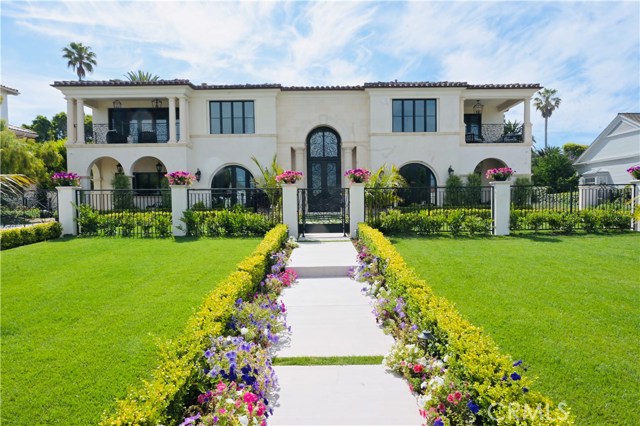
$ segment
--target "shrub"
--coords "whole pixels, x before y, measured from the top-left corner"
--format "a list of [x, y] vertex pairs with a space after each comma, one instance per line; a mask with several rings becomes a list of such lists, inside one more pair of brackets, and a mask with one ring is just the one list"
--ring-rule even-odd
[[446, 206], [461, 206], [464, 202], [464, 189], [462, 180], [459, 176], [455, 175], [448, 176], [445, 186], [445, 198], [444, 202]]
[[0, 249], [5, 250], [47, 240], [59, 238], [62, 233], [62, 226], [57, 222], [48, 222], [50, 223], [39, 224], [27, 227], [8, 229], [0, 231]]
[[479, 205], [482, 201], [482, 185], [481, 174], [473, 173], [467, 176], [467, 180], [465, 188], [465, 201], [467, 205]]
[[75, 219], [79, 227], [79, 233], [82, 235], [95, 235], [99, 228], [101, 219], [99, 213], [89, 205], [85, 204], [81, 204], [80, 206], [77, 206], [78, 213], [78, 217]]
[[134, 194], [131, 188], [131, 181], [126, 175], [117, 173], [111, 182], [114, 189], [113, 194], [113, 206], [114, 210], [125, 210], [134, 208], [134, 203], [133, 198]]
[[462, 232], [465, 216], [464, 212], [460, 210], [454, 210], [448, 213], [447, 219], [447, 223], [452, 234], [452, 235], [457, 236]]
[[490, 234], [492, 228], [492, 224], [491, 220], [484, 219], [480, 217], [476, 216], [466, 216], [464, 223], [464, 227], [467, 232], [472, 236], [479, 234], [480, 235], [486, 235]]
[[[189, 320], [183, 334], [161, 346], [159, 352], [159, 364], [154, 371], [151, 381], [144, 381], [141, 387], [130, 392], [126, 398], [118, 402], [115, 413], [104, 417], [99, 424], [116, 426], [129, 425], [152, 425], [174, 423], [183, 416], [183, 404], [193, 387], [200, 373], [199, 361], [205, 351], [211, 344], [211, 339], [221, 335], [229, 322], [236, 302], [240, 298], [246, 298], [256, 290], [260, 282], [257, 271], [236, 271], [223, 280], [205, 300], [202, 306]], [[287, 238], [287, 229], [285, 225], [278, 225], [266, 234], [264, 238], [250, 257], [261, 256], [266, 259], [281, 246]], [[252, 266], [256, 269], [262, 268], [263, 262], [255, 262]]]
[[[498, 418], [502, 417], [504, 425], [573, 425], [573, 418], [544, 395], [530, 389], [531, 380], [522, 373], [521, 361], [515, 362], [501, 352], [492, 339], [462, 317], [446, 299], [435, 296], [425, 281], [419, 278], [413, 269], [409, 268], [391, 243], [378, 231], [364, 224], [359, 224], [359, 237], [371, 254], [386, 263], [386, 267], [380, 269], [384, 278], [386, 287], [395, 298], [394, 311], [398, 311], [398, 299], [402, 299], [401, 311], [407, 317], [405, 327], [399, 326], [400, 333], [405, 333], [410, 344], [413, 338], [413, 348], [417, 342], [417, 330], [431, 330], [435, 340], [426, 347], [426, 356], [444, 360], [447, 364], [444, 376], [436, 380], [442, 383], [442, 394], [436, 393], [436, 400], [452, 402], [451, 410], [444, 409], [439, 411], [453, 417], [458, 415], [453, 406], [455, 401], [465, 399], [464, 404], [475, 417], [476, 424], [493, 424], [489, 411]], [[547, 415], [521, 422], [513, 416], [509, 417], [506, 412], [516, 404], [521, 407], [525, 404], [531, 407], [548, 407]], [[398, 351], [413, 350], [409, 347], [395, 348], [385, 362], [396, 365]], [[416, 362], [423, 358], [418, 371], [436, 361], [407, 353], [401, 357], [414, 357]], [[423, 400], [425, 416], [436, 414], [431, 401]], [[454, 390], [460, 392], [460, 398], [448, 399]], [[411, 371], [400, 371], [407, 374], [411, 384], [411, 374], [417, 370], [414, 365]], [[407, 324], [414, 324], [410, 329]]]

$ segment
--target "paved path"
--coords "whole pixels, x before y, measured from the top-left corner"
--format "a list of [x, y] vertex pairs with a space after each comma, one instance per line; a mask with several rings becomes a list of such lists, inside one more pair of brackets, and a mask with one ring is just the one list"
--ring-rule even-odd
[[[348, 268], [356, 264], [356, 252], [350, 241], [302, 243], [293, 252], [289, 266], [297, 271], [300, 277], [299, 282], [283, 292], [282, 298], [288, 310], [288, 322], [292, 329], [290, 340], [282, 345], [276, 354], [277, 358], [304, 356], [386, 355], [394, 340], [383, 333], [376, 323], [367, 297], [360, 293], [361, 284], [346, 277]], [[404, 380], [390, 373], [381, 365], [355, 365], [351, 366], [275, 366], [281, 387], [274, 414], [269, 420], [270, 425], [421, 425], [417, 405]]]

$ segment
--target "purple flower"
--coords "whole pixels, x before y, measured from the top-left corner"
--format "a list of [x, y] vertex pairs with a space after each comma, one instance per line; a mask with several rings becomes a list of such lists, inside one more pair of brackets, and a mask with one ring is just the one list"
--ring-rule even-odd
[[434, 426], [444, 426], [444, 424], [443, 420], [439, 417], [437, 418], [436, 418], [434, 422]]
[[530, 390], [526, 387], [523, 387], [522, 390], [523, 393], [528, 393], [529, 391]]
[[523, 361], [521, 360], [516, 361], [513, 365], [515, 367], [522, 365]]
[[198, 420], [201, 416], [199, 413], [195, 415], [190, 417], [188, 417], [178, 426], [184, 426], [194, 424], [196, 420]]
[[209, 349], [207, 349], [204, 353], [205, 358], [211, 358], [213, 354], [211, 350]]
[[467, 404], [467, 406], [471, 412], [475, 415], [476, 414], [480, 411], [480, 408], [474, 401], [470, 400]]
[[512, 380], [517, 381], [521, 379], [521, 377], [518, 373], [514, 372], [510, 375], [510, 376]]

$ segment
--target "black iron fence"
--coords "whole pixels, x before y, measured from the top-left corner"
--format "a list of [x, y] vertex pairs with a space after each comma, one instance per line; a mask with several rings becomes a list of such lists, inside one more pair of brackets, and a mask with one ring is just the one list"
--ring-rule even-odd
[[303, 236], [307, 233], [341, 233], [346, 236], [350, 231], [350, 209], [349, 188], [323, 188], [319, 189], [299, 188], [297, 193], [298, 211], [298, 233]]
[[27, 190], [18, 194], [3, 194], [0, 201], [0, 226], [5, 227], [13, 227], [22, 226], [56, 220], [58, 216], [58, 195], [56, 190], [38, 189]]
[[115, 236], [130, 237], [168, 237], [172, 235], [171, 193], [170, 189], [146, 190], [112, 189], [114, 190], [78, 190], [76, 194], [78, 234], [83, 235]]

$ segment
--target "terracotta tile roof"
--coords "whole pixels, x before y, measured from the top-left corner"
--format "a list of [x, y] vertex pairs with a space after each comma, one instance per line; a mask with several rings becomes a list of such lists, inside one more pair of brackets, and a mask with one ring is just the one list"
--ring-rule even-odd
[[8, 126], [7, 124], [8, 129], [14, 133], [17, 137], [34, 139], [38, 137], [38, 133], [29, 129], [27, 129], [17, 126], [9, 124]]
[[619, 115], [624, 117], [630, 120], [640, 124], [640, 113], [619, 113]]
[[223, 85], [203, 83], [197, 86], [186, 79], [176, 79], [172, 80], [160, 80], [153, 82], [133, 82], [126, 80], [88, 81], [55, 81], [51, 86], [56, 87], [92, 87], [113, 86], [117, 87], [124, 86], [159, 86], [186, 85], [195, 90], [208, 90], [279, 89], [283, 91], [334, 91], [338, 90], [355, 91], [376, 88], [445, 88], [490, 89], [541, 89], [540, 84], [481, 84], [475, 85], [464, 82], [401, 82], [397, 81], [385, 82], [368, 82], [361, 85], [310, 86], [284, 86], [278, 83], [246, 84], [233, 84]]
[[21, 93], [16, 89], [14, 89], [4, 85], [0, 85], [0, 87], [4, 90], [9, 94], [14, 95], [18, 95]]

